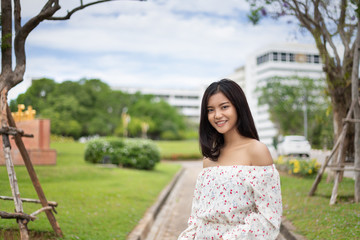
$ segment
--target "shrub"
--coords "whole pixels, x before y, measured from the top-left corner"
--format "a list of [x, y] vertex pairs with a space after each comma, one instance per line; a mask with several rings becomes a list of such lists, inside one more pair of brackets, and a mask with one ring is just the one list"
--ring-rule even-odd
[[153, 169], [156, 163], [160, 161], [160, 152], [156, 144], [154, 144], [151, 140], [133, 139], [127, 139], [126, 142], [125, 147], [118, 152], [121, 154], [120, 164], [124, 167], [127, 167], [139, 169]]
[[112, 151], [109, 141], [105, 141], [107, 140], [101, 138], [97, 138], [97, 139], [90, 140], [87, 144], [85, 150], [85, 161], [92, 163], [102, 163], [105, 156], [109, 156]]
[[275, 163], [277, 167], [280, 171], [287, 171], [289, 174], [303, 176], [309, 176], [317, 173], [320, 167], [320, 164], [314, 159], [308, 160], [310, 159], [299, 159], [293, 158], [289, 159], [282, 157], [284, 156], [279, 156], [279, 157], [275, 162]]
[[133, 139], [109, 138], [100, 138], [93, 140], [89, 141], [86, 147], [85, 152], [85, 160], [92, 163], [104, 163], [104, 160], [107, 160], [114, 164], [120, 165], [124, 167], [140, 169], [145, 169], [149, 170], [154, 168], [155, 164], [160, 161], [160, 153], [158, 147], [151, 140]]

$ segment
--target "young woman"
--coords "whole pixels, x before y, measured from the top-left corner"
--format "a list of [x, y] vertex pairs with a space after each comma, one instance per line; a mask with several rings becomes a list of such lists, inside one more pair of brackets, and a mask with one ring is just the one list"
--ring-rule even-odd
[[199, 174], [195, 188], [191, 215], [188, 222], [188, 228], [181, 233], [178, 240], [193, 239], [212, 240], [263, 239], [275, 239], [279, 233], [282, 211], [281, 189], [279, 175], [273, 163], [272, 158], [266, 145], [260, 142], [256, 128], [245, 96], [239, 85], [232, 80], [224, 79], [210, 85], [206, 90], [202, 100], [199, 133], [201, 150], [204, 157], [203, 164], [204, 168]]

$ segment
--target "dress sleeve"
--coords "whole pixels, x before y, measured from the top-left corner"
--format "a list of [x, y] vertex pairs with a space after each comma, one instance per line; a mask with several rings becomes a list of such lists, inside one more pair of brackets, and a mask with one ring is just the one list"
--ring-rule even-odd
[[200, 209], [199, 198], [200, 200], [200, 190], [201, 184], [199, 178], [198, 178], [195, 186], [193, 199], [192, 202], [192, 207], [191, 214], [188, 220], [188, 227], [179, 235], [178, 240], [182, 240], [195, 239], [196, 234], [196, 230], [198, 226], [198, 213]]
[[247, 215], [245, 219], [245, 224], [238, 225], [223, 235], [223, 240], [253, 239], [276, 239], [280, 230], [282, 211], [282, 204], [280, 182], [279, 174], [275, 168], [269, 173], [263, 173], [254, 177], [253, 181], [250, 181], [253, 191], [253, 200], [255, 203], [255, 211]]

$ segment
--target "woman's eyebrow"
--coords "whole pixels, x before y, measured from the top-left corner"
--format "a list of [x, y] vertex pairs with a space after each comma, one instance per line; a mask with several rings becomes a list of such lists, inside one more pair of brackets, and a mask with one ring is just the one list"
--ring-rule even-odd
[[222, 103], [218, 106], [220, 106], [230, 103], [227, 101]]
[[[229, 104], [229, 101], [225, 101], [227, 102], [220, 103], [219, 106], [226, 105], [224, 104]], [[207, 108], [213, 108], [213, 106], [209, 105], [208, 104]]]

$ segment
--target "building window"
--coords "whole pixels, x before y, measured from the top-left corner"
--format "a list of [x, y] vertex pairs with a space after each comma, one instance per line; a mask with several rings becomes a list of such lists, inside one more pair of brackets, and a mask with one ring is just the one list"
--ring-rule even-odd
[[269, 53], [268, 53], [264, 55], [264, 62], [268, 62], [269, 60]]
[[284, 61], [285, 63], [286, 59], [286, 53], [281, 53], [281, 61]]
[[314, 63], [318, 63], [317, 64], [320, 62], [319, 59], [319, 55], [314, 55]]
[[289, 58], [290, 62], [295, 62], [295, 55], [292, 53], [289, 54], [290, 60]]
[[278, 53], [277, 52], [273, 52], [272, 55], [273, 59], [272, 57], [273, 61], [278, 61]]
[[268, 53], [263, 55], [262, 55], [258, 57], [257, 58], [257, 65], [259, 65], [268, 61], [269, 61], [269, 55]]
[[307, 63], [311, 63], [312, 61], [312, 55], [307, 54], [306, 57], [306, 61]]

